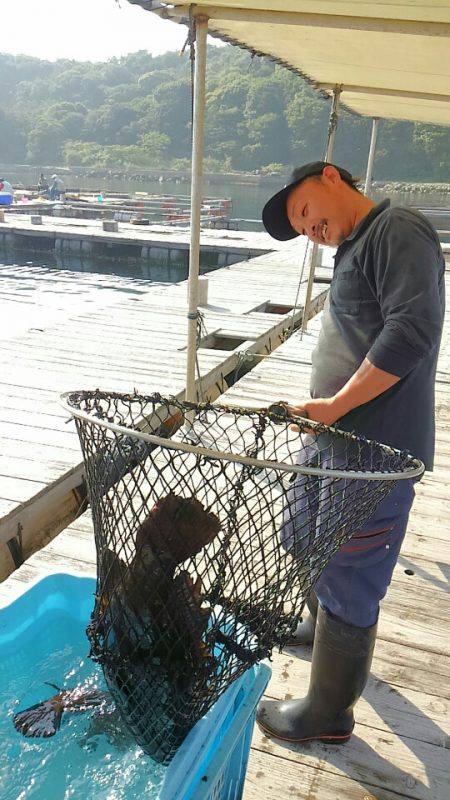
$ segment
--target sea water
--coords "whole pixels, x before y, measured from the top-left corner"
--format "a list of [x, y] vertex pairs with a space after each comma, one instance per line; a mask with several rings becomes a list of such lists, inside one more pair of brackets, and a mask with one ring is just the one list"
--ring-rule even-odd
[[87, 680], [92, 688], [106, 689], [100, 668], [87, 658], [88, 642], [85, 632], [85, 625], [57, 612], [46, 618], [46, 626], [34, 635], [28, 631], [26, 639], [15, 640], [14, 646], [2, 651], [0, 665], [0, 800], [114, 800], [157, 799], [167, 769], [153, 762], [136, 744], [110, 705], [80, 713], [64, 712], [60, 729], [53, 737], [46, 739], [29, 739], [16, 732], [13, 723], [13, 714], [54, 695], [58, 691], [45, 683], [50, 682], [68, 690]]

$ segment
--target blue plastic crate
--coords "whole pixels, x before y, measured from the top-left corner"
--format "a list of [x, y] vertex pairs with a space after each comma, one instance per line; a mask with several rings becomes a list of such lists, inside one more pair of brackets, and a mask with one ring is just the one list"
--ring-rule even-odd
[[[270, 667], [265, 663], [256, 665], [235, 681], [190, 733], [167, 768], [165, 779], [159, 795], [159, 800], [238, 800], [242, 795], [257, 705], [271, 675]], [[95, 580], [64, 573], [50, 575], [33, 584], [19, 597], [0, 611], [0, 656], [10, 648], [16, 648], [27, 636], [27, 631], [39, 631], [40, 637], [48, 637], [48, 648], [55, 647], [55, 641], [49, 621], [62, 614], [70, 620], [69, 624], [76, 624], [85, 627], [90, 616], [95, 588]]]

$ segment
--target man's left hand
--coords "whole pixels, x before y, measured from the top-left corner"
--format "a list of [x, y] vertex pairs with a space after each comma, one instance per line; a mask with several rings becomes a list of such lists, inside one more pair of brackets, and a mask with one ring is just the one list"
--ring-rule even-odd
[[338, 411], [336, 402], [334, 397], [328, 398], [317, 398], [306, 401], [300, 405], [296, 406], [289, 406], [289, 410], [294, 414], [301, 416], [308, 416], [308, 418], [319, 423], [331, 425], [342, 415]]

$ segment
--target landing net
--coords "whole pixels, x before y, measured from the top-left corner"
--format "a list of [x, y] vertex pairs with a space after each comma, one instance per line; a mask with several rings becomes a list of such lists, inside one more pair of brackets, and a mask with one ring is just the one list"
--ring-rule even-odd
[[283, 406], [259, 411], [213, 405], [192, 405], [156, 394], [148, 396], [107, 393], [96, 391], [71, 392], [63, 400], [75, 418], [85, 461], [86, 478], [94, 523], [98, 570], [95, 605], [88, 631], [92, 657], [99, 661], [121, 715], [144, 750], [159, 762], [168, 763], [189, 731], [229, 685], [251, 665], [270, 654], [275, 645], [282, 646], [293, 631], [309, 593], [333, 554], [362, 527], [398, 480], [420, 476], [424, 467], [408, 454], [300, 418], [288, 417]]

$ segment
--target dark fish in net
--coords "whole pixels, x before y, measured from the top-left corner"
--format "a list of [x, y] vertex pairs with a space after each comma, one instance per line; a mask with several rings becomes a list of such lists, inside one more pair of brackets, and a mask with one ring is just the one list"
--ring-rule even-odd
[[[195, 721], [185, 709], [190, 707], [215, 667], [215, 659], [203, 639], [212, 610], [204, 605], [201, 580], [198, 576], [195, 581], [188, 571], [178, 567], [196, 555], [218, 535], [221, 526], [218, 518], [206, 510], [196, 498], [183, 498], [170, 493], [157, 503], [137, 531], [135, 542], [136, 552], [128, 565], [107, 547], [101, 552], [99, 561], [103, 584], [88, 632], [92, 647], [92, 654], [102, 665], [108, 686], [122, 715], [132, 728], [138, 742], [146, 752], [159, 760], [164, 760], [159, 753], [167, 737], [180, 744]], [[142, 713], [150, 697], [152, 702], [147, 715]]]

